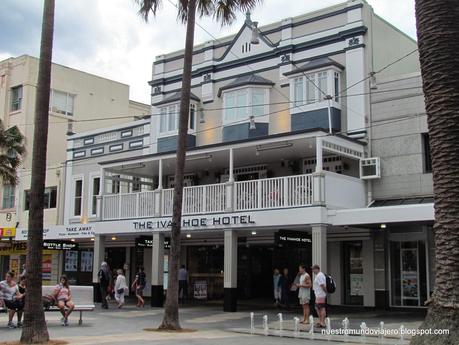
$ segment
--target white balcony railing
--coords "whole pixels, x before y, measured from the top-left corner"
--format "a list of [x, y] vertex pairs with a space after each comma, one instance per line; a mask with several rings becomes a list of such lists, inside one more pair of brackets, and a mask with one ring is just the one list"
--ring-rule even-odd
[[[364, 200], [364, 193], [363, 182], [359, 179], [326, 172], [328, 173], [289, 176], [247, 181], [185, 187], [183, 193], [183, 215], [216, 213], [306, 206], [327, 204], [332, 207], [345, 208], [348, 196], [338, 192], [344, 188], [348, 195], [352, 190], [362, 195], [351, 204], [361, 204]], [[121, 194], [110, 194], [102, 196], [102, 220], [126, 219], [146, 217], [152, 217], [171, 216], [173, 207], [173, 188], [160, 190]]]

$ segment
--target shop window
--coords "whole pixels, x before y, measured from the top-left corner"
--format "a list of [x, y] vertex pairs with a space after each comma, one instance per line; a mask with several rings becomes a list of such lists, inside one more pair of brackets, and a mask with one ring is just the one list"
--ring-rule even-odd
[[11, 97], [10, 110], [11, 112], [18, 111], [22, 109], [23, 89], [22, 85], [11, 88]]
[[347, 241], [343, 243], [344, 281], [345, 285], [344, 289], [344, 298], [345, 304], [352, 305], [363, 305], [363, 294], [364, 296], [363, 285], [364, 276], [363, 268], [362, 245], [362, 241], [349, 242]]
[[[46, 189], [45, 187], [44, 198], [44, 209], [47, 209], [56, 208], [57, 202], [57, 187], [47, 187]], [[30, 206], [30, 190], [25, 190], [25, 195], [24, 210], [29, 210]]]

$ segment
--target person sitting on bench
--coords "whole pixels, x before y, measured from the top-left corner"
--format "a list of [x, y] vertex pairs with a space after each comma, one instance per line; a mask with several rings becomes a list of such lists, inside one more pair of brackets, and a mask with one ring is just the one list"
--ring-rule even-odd
[[62, 326], [68, 326], [68, 318], [75, 306], [72, 300], [71, 290], [69, 285], [67, 276], [63, 275], [60, 278], [60, 284], [55, 287], [54, 292], [54, 296], [57, 301], [57, 305], [63, 317], [61, 321]]

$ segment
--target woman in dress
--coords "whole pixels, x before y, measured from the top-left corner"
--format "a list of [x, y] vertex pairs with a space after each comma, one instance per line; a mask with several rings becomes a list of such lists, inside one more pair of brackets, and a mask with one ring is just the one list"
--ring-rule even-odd
[[145, 303], [143, 297], [143, 291], [145, 287], [146, 283], [146, 275], [145, 275], [143, 267], [140, 267], [138, 272], [132, 285], [132, 288], [135, 289], [135, 293], [138, 301], [137, 303], [137, 307], [143, 307]]
[[68, 326], [68, 318], [75, 306], [72, 300], [71, 290], [69, 285], [67, 276], [63, 275], [60, 278], [60, 284], [57, 285], [54, 290], [54, 295], [56, 302], [57, 300], [57, 305], [63, 317], [62, 316], [61, 322], [62, 326]]
[[122, 308], [125, 302], [124, 296], [126, 292], [128, 289], [126, 282], [126, 280], [122, 269], [118, 269], [117, 272], [117, 277], [115, 283], [115, 298], [118, 304], [118, 308]]

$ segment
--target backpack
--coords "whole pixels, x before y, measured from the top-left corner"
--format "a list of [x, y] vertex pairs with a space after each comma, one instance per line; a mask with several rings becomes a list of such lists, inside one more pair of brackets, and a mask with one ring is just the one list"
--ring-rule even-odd
[[326, 281], [326, 288], [328, 293], [333, 294], [336, 290], [336, 283], [332, 277], [330, 275], [326, 274], [325, 273]]

